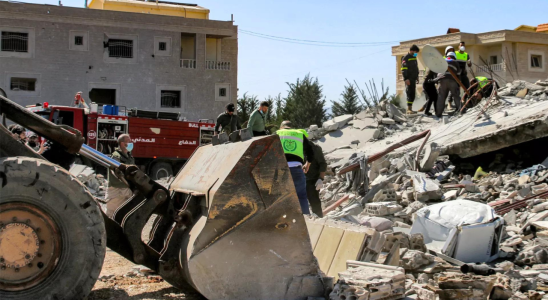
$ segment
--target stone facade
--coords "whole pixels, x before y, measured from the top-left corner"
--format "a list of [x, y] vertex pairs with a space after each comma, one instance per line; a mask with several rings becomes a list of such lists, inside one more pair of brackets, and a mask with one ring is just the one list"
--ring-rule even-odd
[[[28, 52], [5, 51], [4, 45], [0, 50], [0, 87], [6, 91], [9, 98], [23, 105], [45, 102], [61, 105], [71, 105], [75, 92], [82, 91], [85, 99], [89, 102], [91, 89], [106, 89], [115, 94], [115, 104], [129, 108], [181, 112], [181, 116], [190, 120], [205, 118], [214, 119], [228, 102], [236, 102], [237, 92], [237, 27], [230, 21], [218, 21], [112, 11], [30, 4], [0, 2], [0, 31], [5, 32], [28, 32]], [[195, 61], [190, 63], [196, 68], [182, 68], [181, 53], [181, 35], [195, 36]], [[116, 58], [109, 55], [109, 47], [105, 44], [113, 39], [133, 40], [131, 58]], [[173, 107], [162, 107], [160, 98], [164, 90], [179, 92], [180, 104]], [[206, 61], [206, 38], [217, 38], [217, 62]], [[13, 78], [22, 78], [34, 81], [34, 86], [29, 90], [20, 89], [14, 83]], [[84, 41], [75, 44], [75, 36], [83, 37]], [[158, 47], [165, 49], [160, 52]]]
[[[497, 31], [477, 34], [465, 33], [461, 32], [401, 42], [400, 45], [392, 47], [392, 55], [396, 58], [397, 94], [403, 94], [405, 89], [404, 83], [401, 76], [401, 58], [407, 53], [411, 45], [415, 44], [421, 48], [425, 45], [429, 44], [435, 47], [443, 54], [446, 46], [453, 45], [456, 51], [461, 40], [466, 42], [466, 50], [469, 54], [474, 65], [472, 71], [468, 71], [469, 78], [473, 75], [491, 77], [489, 69], [493, 72], [493, 78], [501, 85], [519, 79], [531, 82], [548, 78], [548, 35], [543, 33], [509, 30]], [[541, 55], [540, 67], [531, 67], [531, 55]], [[421, 83], [423, 78], [422, 72], [425, 68], [419, 58], [419, 68], [421, 72]], [[422, 92], [422, 84], [417, 89]]]

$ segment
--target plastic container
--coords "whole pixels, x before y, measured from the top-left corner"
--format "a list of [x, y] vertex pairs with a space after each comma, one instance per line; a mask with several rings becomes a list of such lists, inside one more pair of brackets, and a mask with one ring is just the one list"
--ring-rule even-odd
[[113, 107], [112, 105], [104, 105], [103, 108], [103, 114], [108, 115], [112, 115]]
[[93, 113], [97, 113], [98, 111], [98, 104], [93, 102], [92, 102], [90, 106], [92, 114]]

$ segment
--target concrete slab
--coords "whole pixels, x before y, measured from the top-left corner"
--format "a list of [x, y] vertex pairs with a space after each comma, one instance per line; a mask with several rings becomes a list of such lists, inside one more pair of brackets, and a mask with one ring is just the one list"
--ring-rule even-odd
[[364, 241], [367, 236], [366, 232], [362, 232], [348, 231], [347, 229], [344, 233], [336, 253], [327, 273], [328, 276], [334, 277], [336, 282], [338, 279], [338, 273], [346, 270], [346, 260], [358, 260], [359, 253]]
[[318, 260], [319, 266], [321, 270], [326, 274], [335, 256], [337, 250], [339, 246], [341, 240], [344, 233], [344, 229], [336, 228], [325, 225], [314, 251], [314, 254]]
[[313, 251], [315, 249], [321, 234], [325, 225], [320, 222], [313, 222], [307, 221], [306, 223], [310, 238]]

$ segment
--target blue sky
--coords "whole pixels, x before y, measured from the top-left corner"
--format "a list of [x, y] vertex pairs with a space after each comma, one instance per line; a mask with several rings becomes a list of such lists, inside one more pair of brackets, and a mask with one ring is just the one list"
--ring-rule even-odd
[[[500, 0], [492, 2], [474, 1], [347, 1], [301, 0], [297, 1], [205, 0], [196, 1], [186, 0], [180, 2], [195, 3], [210, 9], [210, 20], [229, 20], [232, 13], [236, 24], [241, 29], [271, 35], [297, 39], [351, 43], [369, 43], [408, 40], [418, 38], [445, 34], [448, 27], [458, 28], [464, 32], [476, 33], [504, 29], [513, 29], [522, 24], [535, 25], [548, 22], [548, 0]], [[358, 82], [363, 89], [365, 82], [373, 78], [379, 87], [382, 78], [391, 91], [395, 92], [395, 58], [391, 56], [390, 45], [361, 47], [324, 47], [285, 43], [239, 33], [239, 96], [245, 92], [256, 95], [261, 99], [269, 95], [287, 94], [287, 82], [292, 82], [308, 73], [318, 78], [328, 102], [339, 99], [347, 78]], [[85, 0], [62, 0], [63, 5], [82, 7]], [[57, 4], [58, 0], [27, 0], [23, 2]]]

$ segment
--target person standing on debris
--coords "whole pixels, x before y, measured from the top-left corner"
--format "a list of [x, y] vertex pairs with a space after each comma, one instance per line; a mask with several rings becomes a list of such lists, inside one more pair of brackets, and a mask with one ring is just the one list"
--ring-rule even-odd
[[[314, 161], [314, 151], [311, 145], [312, 144], [307, 138], [308, 135], [304, 129], [291, 129], [291, 121], [282, 121], [280, 128], [276, 133], [280, 138], [281, 142], [294, 184], [303, 214], [310, 214], [310, 211], [307, 196], [306, 178], [304, 174], [308, 172], [310, 165], [310, 163]], [[305, 161], [305, 154], [306, 156], [306, 164]]]
[[225, 113], [220, 114], [217, 119], [214, 131], [214, 135], [217, 135], [224, 131], [228, 135], [233, 132], [242, 129], [237, 115], [234, 115], [235, 107], [233, 103], [228, 103], [225, 108]]
[[423, 88], [425, 95], [427, 101], [425, 105], [425, 110], [424, 114], [428, 116], [432, 116], [432, 113], [430, 113], [430, 109], [433, 104], [434, 108], [434, 112], [436, 111], [438, 95], [436, 84], [443, 77], [438, 77], [438, 73], [431, 71], [433, 70], [428, 70], [423, 83]]
[[407, 113], [410, 114], [417, 113], [412, 110], [412, 108], [415, 98], [416, 90], [416, 86], [419, 82], [419, 72], [417, 60], [417, 56], [420, 50], [417, 45], [412, 45], [409, 52], [406, 56], [402, 57], [401, 64], [401, 69], [404, 82], [405, 80], [407, 99]]
[[114, 159], [124, 164], [131, 165], [135, 165], [135, 160], [131, 154], [131, 152], [133, 149], [133, 144], [129, 135], [127, 134], [123, 134], [118, 137], [118, 145], [115, 149], [111, 156]]
[[250, 132], [252, 137], [262, 136], [267, 135], [266, 128], [266, 114], [269, 108], [269, 104], [266, 100], [260, 103], [259, 108], [253, 112], [250, 116], [247, 126]]
[[88, 108], [89, 110], [89, 107], [86, 103], [83, 97], [82, 96], [82, 92], [80, 91], [78, 92], [77, 92], [74, 98], [74, 102], [72, 107], [83, 108]]
[[465, 53], [465, 42], [461, 41], [459, 45], [459, 51], [456, 52], [456, 58], [458, 63], [461, 70], [460, 79], [462, 83], [465, 87], [467, 90], [470, 86], [470, 84], [469, 79], [467, 75], [467, 71], [466, 66], [471, 67], [471, 62], [470, 57], [466, 51]]
[[327, 164], [321, 147], [318, 144], [310, 143], [313, 149], [314, 155], [314, 160], [310, 163], [310, 167], [306, 173], [306, 189], [308, 201], [310, 205], [312, 212], [318, 216], [323, 218], [323, 214], [319, 191], [323, 186], [323, 182], [327, 168]]
[[458, 63], [456, 60], [456, 54], [453, 52], [448, 52], [446, 60], [448, 63], [448, 69], [445, 74], [441, 74], [439, 83], [440, 83], [439, 87], [437, 104], [435, 107], [436, 115], [439, 119], [442, 115], [445, 107], [445, 101], [447, 97], [450, 91], [454, 98], [457, 111], [459, 111], [461, 106], [460, 95], [460, 87], [456, 80], [454, 79], [449, 71], [450, 67], [457, 76], [461, 75], [460, 74], [460, 68]]

